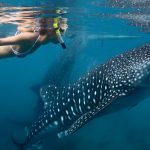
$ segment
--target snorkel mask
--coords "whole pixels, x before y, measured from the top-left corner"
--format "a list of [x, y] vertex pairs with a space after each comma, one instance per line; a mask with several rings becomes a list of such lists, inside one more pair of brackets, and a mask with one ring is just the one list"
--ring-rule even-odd
[[62, 37], [62, 33], [65, 32], [65, 29], [63, 29], [59, 26], [60, 20], [60, 18], [54, 18], [53, 28], [54, 28], [57, 38], [59, 42], [63, 49], [66, 49], [66, 45]]

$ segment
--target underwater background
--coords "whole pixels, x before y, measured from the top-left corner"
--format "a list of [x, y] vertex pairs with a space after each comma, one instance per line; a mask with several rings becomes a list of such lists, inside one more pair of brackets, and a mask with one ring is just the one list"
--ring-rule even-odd
[[[16, 131], [31, 123], [33, 119], [41, 109], [40, 106], [39, 88], [46, 84], [54, 84], [58, 86], [65, 85], [74, 81], [85, 74], [94, 67], [105, 62], [109, 59], [125, 51], [142, 45], [150, 42], [149, 27], [149, 12], [150, 2], [147, 0], [68, 0], [44, 0], [40, 1], [34, 0], [30, 1], [20, 0], [0, 0], [1, 8], [0, 12], [7, 11], [2, 9], [4, 7], [8, 7], [12, 6], [17, 7], [31, 7], [62, 8], [69, 12], [62, 17], [68, 18], [69, 27], [65, 37], [65, 39], [67, 46], [67, 50], [62, 50], [59, 45], [50, 44], [42, 46], [34, 53], [24, 58], [9, 58], [0, 60], [0, 136], [0, 150], [17, 150], [11, 139], [12, 134]], [[118, 112], [104, 116], [98, 117], [90, 122], [74, 134], [64, 139], [58, 140], [54, 140], [47, 137], [44, 140], [43, 150], [60, 150], [64, 149], [69, 150], [121, 150], [146, 150], [150, 149], [150, 145], [149, 141], [150, 137], [150, 96], [129, 109], [123, 109]], [[3, 37], [14, 35], [16, 31], [16, 26], [11, 24], [0, 23], [0, 36]], [[13, 10], [7, 10], [8, 12]]]

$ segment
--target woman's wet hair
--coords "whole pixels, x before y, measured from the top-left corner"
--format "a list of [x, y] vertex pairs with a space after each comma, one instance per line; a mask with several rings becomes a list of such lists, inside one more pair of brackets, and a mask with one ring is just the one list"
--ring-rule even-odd
[[47, 33], [48, 23], [47, 18], [41, 18], [37, 21], [39, 22], [39, 28], [40, 26], [39, 31], [40, 35], [45, 35]]
[[45, 35], [47, 33], [47, 29], [46, 28], [43, 28], [39, 29], [39, 34], [41, 35]]
[[39, 21], [39, 25], [41, 28], [45, 28], [48, 27], [48, 22], [46, 18], [41, 18]]
[[42, 23], [47, 23], [47, 18], [40, 18], [39, 21], [39, 23], [44, 24]]
[[[46, 34], [49, 28], [53, 28], [53, 25], [54, 19], [50, 18], [52, 19], [46, 18], [41, 18], [38, 20], [39, 28], [39, 33], [42, 35]], [[59, 22], [58, 23], [59, 29], [62, 35], [64, 34], [68, 26], [67, 25], [67, 19], [65, 18], [60, 18]]]

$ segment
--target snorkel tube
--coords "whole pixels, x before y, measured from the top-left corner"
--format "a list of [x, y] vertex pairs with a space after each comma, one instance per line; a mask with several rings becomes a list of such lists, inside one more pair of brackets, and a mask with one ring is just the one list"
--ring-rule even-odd
[[57, 36], [59, 42], [63, 49], [66, 49], [66, 45], [61, 35], [60, 28], [58, 25], [59, 21], [59, 18], [54, 18], [53, 28], [55, 29], [55, 32]]

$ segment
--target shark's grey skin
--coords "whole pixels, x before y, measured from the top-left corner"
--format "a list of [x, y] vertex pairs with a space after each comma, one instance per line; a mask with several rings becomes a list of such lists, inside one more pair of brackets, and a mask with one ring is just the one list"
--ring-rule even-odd
[[121, 97], [124, 97], [131, 94], [134, 91], [140, 86], [145, 84], [145, 80], [149, 77], [150, 73], [150, 45], [147, 44], [139, 48], [134, 49], [126, 52], [115, 57], [103, 64], [97, 67], [92, 71], [85, 76], [80, 78], [78, 81], [71, 85], [64, 87], [60, 88], [50, 85], [45, 86], [41, 88], [40, 93], [42, 98], [44, 102], [44, 107], [43, 114], [39, 117], [37, 121], [33, 123], [29, 130], [27, 138], [26, 136], [25, 144], [28, 144], [33, 138], [37, 136], [43, 131], [47, 129], [55, 130], [59, 138], [72, 134], [89, 121], [99, 114], [109, 106], [110, 106], [115, 102], [119, 101]]

